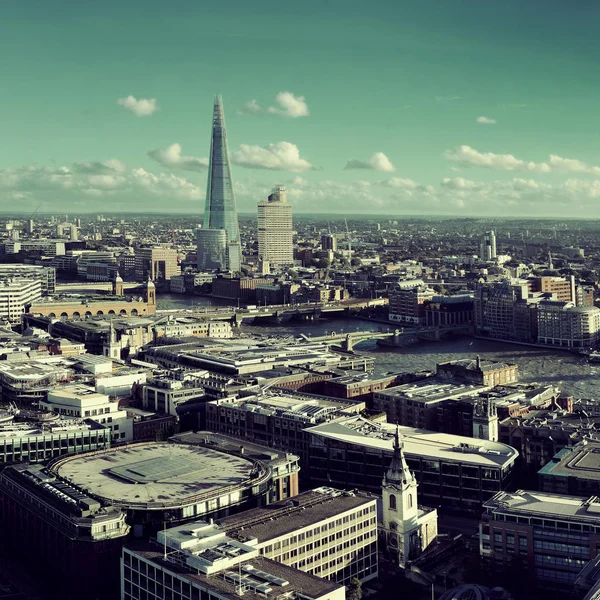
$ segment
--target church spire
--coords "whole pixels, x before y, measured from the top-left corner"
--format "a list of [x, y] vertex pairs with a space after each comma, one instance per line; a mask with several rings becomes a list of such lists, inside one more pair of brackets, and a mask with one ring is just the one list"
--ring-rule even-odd
[[399, 427], [397, 424], [394, 436], [393, 450], [394, 449], [392, 460], [386, 473], [384, 479], [385, 483], [399, 486], [403, 489], [414, 484], [415, 480], [414, 474], [410, 470], [404, 456], [403, 447], [404, 445], [399, 431]]

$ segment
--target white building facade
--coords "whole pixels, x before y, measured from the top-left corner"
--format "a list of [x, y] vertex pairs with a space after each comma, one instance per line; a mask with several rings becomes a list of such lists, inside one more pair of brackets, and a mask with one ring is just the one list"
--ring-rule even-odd
[[133, 419], [129, 418], [126, 411], [119, 409], [118, 402], [111, 402], [109, 396], [97, 392], [93, 389], [83, 385], [76, 384], [56, 388], [48, 392], [48, 399], [40, 402], [40, 406], [44, 409], [55, 412], [63, 416], [83, 419], [88, 418], [110, 429], [111, 433], [112, 443], [129, 442], [133, 440]]
[[268, 261], [272, 267], [293, 266], [293, 237], [292, 214], [292, 205], [287, 201], [285, 188], [279, 185], [268, 198], [268, 200], [259, 203], [257, 216], [258, 224], [258, 248], [259, 258], [264, 261]]

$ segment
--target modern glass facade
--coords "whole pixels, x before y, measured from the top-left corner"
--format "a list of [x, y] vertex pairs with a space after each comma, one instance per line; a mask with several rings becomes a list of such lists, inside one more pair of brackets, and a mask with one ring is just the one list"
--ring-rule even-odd
[[223, 229], [198, 229], [196, 233], [197, 247], [197, 266], [199, 271], [227, 270], [227, 232]]
[[218, 94], [215, 98], [214, 106], [206, 200], [203, 229], [220, 229], [225, 230], [227, 237], [229, 266], [231, 270], [241, 263], [240, 254], [240, 241], [238, 219], [232, 180], [222, 100]]

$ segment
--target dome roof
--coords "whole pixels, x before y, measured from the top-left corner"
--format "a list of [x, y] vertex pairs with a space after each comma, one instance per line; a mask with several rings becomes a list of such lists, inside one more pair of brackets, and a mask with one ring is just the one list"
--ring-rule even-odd
[[445, 592], [440, 598], [439, 600], [489, 600], [490, 596], [490, 592], [488, 588], [484, 586], [476, 584], [463, 584]]

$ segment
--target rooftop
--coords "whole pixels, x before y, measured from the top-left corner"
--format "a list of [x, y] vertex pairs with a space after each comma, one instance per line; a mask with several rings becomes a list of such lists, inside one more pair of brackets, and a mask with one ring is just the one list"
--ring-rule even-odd
[[491, 499], [484, 503], [484, 507], [489, 514], [517, 513], [525, 515], [576, 521], [583, 520], [591, 520], [595, 523], [599, 523], [600, 513], [600, 498], [593, 496], [589, 498], [554, 494], [525, 490], [519, 490], [515, 493], [499, 492]]
[[587, 479], [600, 480], [600, 441], [586, 440], [572, 447], [565, 448], [556, 454], [550, 462], [540, 469], [539, 474], [544, 475], [549, 475], [561, 477], [574, 477], [580, 479]]
[[341, 491], [331, 488], [323, 487], [302, 493], [289, 499], [258, 508], [247, 510], [239, 514], [228, 516], [217, 521], [219, 525], [231, 535], [239, 539], [254, 539], [261, 543], [313, 525], [317, 522], [351, 511], [361, 506], [376, 502], [376, 497], [362, 492], [349, 492]]
[[489, 389], [489, 386], [467, 384], [447, 379], [439, 379], [435, 377], [431, 377], [405, 384], [385, 389], [377, 392], [378, 395], [388, 398], [405, 398], [409, 399], [413, 398], [428, 402], [439, 402], [446, 399], [451, 399], [458, 398], [462, 396], [472, 396]]
[[233, 600], [240, 600], [239, 588], [241, 583], [244, 589], [244, 597], [250, 600], [264, 600], [269, 597], [278, 598], [284, 594], [290, 600], [297, 598], [303, 600], [322, 597], [342, 588], [339, 584], [309, 574], [277, 562], [261, 557], [246, 559], [240, 568], [236, 567], [232, 570], [224, 570], [221, 576], [206, 575], [185, 563], [175, 562], [176, 556], [169, 555], [165, 561], [161, 547], [147, 542], [137, 542], [126, 545], [126, 549], [145, 559], [154, 563], [205, 589], [212, 589], [221, 596]]
[[[399, 430], [404, 443], [404, 450], [407, 457], [415, 456], [448, 462], [467, 463], [483, 467], [504, 467], [515, 461], [518, 456], [517, 450], [503, 443], [401, 426]], [[311, 427], [306, 430], [313, 435], [390, 453], [392, 455], [396, 425], [371, 421], [362, 417], [339, 418], [339, 419]]]
[[221, 493], [228, 487], [249, 485], [261, 475], [256, 463], [250, 459], [230, 454], [207, 447], [184, 444], [154, 443], [144, 443], [113, 449], [100, 453], [78, 455], [58, 461], [51, 468], [54, 472], [95, 496], [119, 505], [161, 509], [167, 506], [182, 506], [193, 502], [200, 496], [210, 497]]
[[217, 400], [210, 402], [218, 405], [260, 414], [298, 420], [309, 423], [317, 423], [325, 419], [330, 415], [341, 414], [355, 414], [365, 407], [363, 402], [338, 400], [321, 397], [317, 398], [279, 394], [266, 392], [264, 396], [255, 396], [237, 399], [229, 399]]
[[17, 422], [11, 421], [0, 425], [0, 442], [9, 441], [26, 438], [37, 438], [55, 435], [61, 435], [78, 431], [86, 431], [100, 429], [106, 429], [107, 432], [111, 431], [104, 426], [90, 420], [86, 420], [71, 418], [69, 419], [56, 419], [46, 422]]
[[504, 369], [516, 366], [512, 364], [484, 359], [479, 359], [462, 359], [440, 363], [437, 367], [450, 367], [455, 366], [463, 369], [477, 372], [478, 371], [486, 372]]

